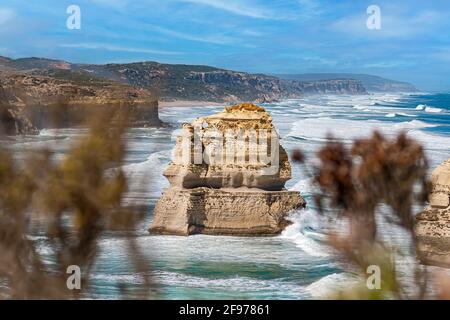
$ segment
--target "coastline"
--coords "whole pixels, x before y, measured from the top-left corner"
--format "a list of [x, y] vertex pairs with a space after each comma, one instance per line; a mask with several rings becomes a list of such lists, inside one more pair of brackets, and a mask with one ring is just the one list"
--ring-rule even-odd
[[222, 103], [209, 101], [181, 100], [177, 100], [175, 101], [159, 101], [159, 106], [160, 108], [173, 107], [196, 107], [215, 106], [223, 106], [228, 104], [225, 102]]
[[[148, 214], [142, 224], [133, 234], [142, 248], [146, 248], [151, 259], [157, 262], [154, 268], [154, 281], [162, 288], [157, 298], [176, 299], [189, 298], [191, 293], [200, 299], [214, 298], [295, 299], [305, 299], [320, 298], [336, 288], [344, 288], [353, 275], [336, 268], [336, 259], [323, 241], [322, 221], [313, 208], [304, 215], [292, 214], [293, 223], [280, 236], [259, 238], [226, 236], [218, 238], [206, 235], [197, 235], [191, 238], [161, 235], [157, 236], [148, 235], [146, 228], [153, 220], [152, 214]], [[286, 152], [290, 153], [301, 142], [307, 158], [313, 158], [317, 150], [325, 141], [328, 129], [338, 133], [341, 139], [348, 140], [360, 135], [367, 136], [376, 124], [380, 130], [391, 132], [393, 126], [409, 129], [411, 135], [417, 135], [423, 141], [428, 141], [430, 167], [435, 167], [448, 157], [448, 137], [421, 133], [422, 124], [409, 121], [420, 120], [434, 126], [440, 125], [439, 117], [446, 117], [446, 111], [439, 114], [431, 114], [415, 108], [419, 103], [445, 108], [445, 100], [440, 96], [422, 96], [404, 100], [402, 96], [394, 94], [379, 94], [371, 96], [341, 96], [307, 97], [265, 106], [273, 116], [284, 140]], [[173, 141], [171, 130], [131, 131], [128, 137], [130, 157], [126, 159], [123, 170], [132, 183], [123, 200], [125, 204], [154, 206], [162, 191], [169, 186], [167, 179], [159, 173], [163, 172], [170, 161]], [[116, 283], [129, 283], [130, 289], [138, 291], [142, 285], [128, 266], [127, 257], [123, 253], [127, 246], [119, 230], [101, 240], [99, 245], [103, 252], [92, 280], [98, 289], [96, 297], [103, 299], [121, 298]], [[33, 138], [33, 143], [49, 146], [56, 157], [62, 157], [67, 147], [79, 134], [78, 130], [55, 130]], [[176, 127], [197, 117], [207, 116], [214, 112], [211, 108], [173, 108], [162, 109], [162, 119]], [[311, 199], [315, 192], [309, 180], [305, 179], [300, 168], [296, 167], [286, 188], [290, 190], [301, 190], [306, 199]], [[19, 151], [18, 158], [24, 158], [29, 151], [24, 147], [32, 144], [15, 137], [10, 148]], [[400, 246], [405, 240], [402, 232], [396, 229], [388, 232], [385, 237], [392, 237], [393, 245]], [[411, 278], [407, 272], [407, 264], [399, 261], [399, 269], [405, 277], [401, 280], [408, 284]], [[385, 114], [399, 112], [416, 115], [414, 119], [399, 115], [386, 121]], [[188, 101], [189, 106], [211, 105], [206, 102], [199, 103]], [[45, 240], [39, 240], [38, 245], [46, 249]], [[300, 260], [303, 268], [297, 267]], [[53, 137], [44, 136], [53, 133]]]

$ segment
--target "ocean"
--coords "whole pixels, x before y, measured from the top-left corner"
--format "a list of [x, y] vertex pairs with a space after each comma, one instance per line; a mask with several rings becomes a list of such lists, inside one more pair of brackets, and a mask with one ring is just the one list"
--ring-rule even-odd
[[[162, 191], [169, 184], [161, 174], [170, 160], [177, 127], [198, 117], [221, 111], [221, 106], [167, 108], [160, 110], [160, 118], [173, 126], [169, 128], [131, 129], [127, 135], [128, 149], [124, 170], [132, 183], [123, 202], [139, 205], [150, 205], [147, 217], [133, 233], [144, 253], [151, 259], [154, 281], [158, 288], [156, 299], [302, 299], [321, 298], [332, 292], [348, 287], [356, 278], [339, 256], [324, 244], [325, 232], [324, 223], [312, 204], [313, 187], [310, 179], [299, 165], [293, 164], [293, 177], [286, 185], [288, 189], [299, 191], [308, 202], [307, 209], [292, 212], [290, 218], [293, 222], [281, 235], [274, 237], [238, 237], [198, 235], [187, 237], [150, 235], [147, 231], [152, 219], [152, 210]], [[313, 96], [263, 105], [271, 114], [281, 137], [281, 143], [289, 153], [297, 148], [304, 152], [309, 162], [314, 163], [316, 151], [324, 144], [329, 133], [349, 144], [355, 138], [368, 136], [373, 130], [378, 130], [390, 137], [403, 130], [424, 145], [431, 169], [450, 157], [450, 94], [416, 94], [374, 94], [357, 96], [343, 95]], [[120, 283], [126, 283], [133, 288], [141, 285], [140, 278], [130, 270], [125, 239], [121, 233], [109, 232], [100, 241], [101, 252], [92, 275], [92, 285], [85, 297], [107, 299], [120, 297]], [[45, 146], [50, 147], [57, 158], [62, 156], [67, 149], [84, 131], [80, 129], [60, 129], [56, 130], [43, 130], [39, 136], [15, 137], [11, 145], [19, 159], [37, 148]], [[390, 228], [382, 218], [379, 223], [384, 226], [383, 235], [392, 245], [407, 251], [411, 248], [407, 236], [400, 230]], [[408, 258], [404, 257], [399, 262], [399, 269], [407, 282], [411, 277]], [[44, 256], [48, 253], [44, 239], [36, 233], [35, 237]]]

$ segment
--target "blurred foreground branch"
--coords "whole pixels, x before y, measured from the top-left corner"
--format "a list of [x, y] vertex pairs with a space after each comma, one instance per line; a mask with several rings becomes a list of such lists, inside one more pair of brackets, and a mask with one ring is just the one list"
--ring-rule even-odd
[[[103, 111], [93, 114], [88, 124], [89, 133], [75, 144], [60, 162], [52, 161], [49, 150], [41, 150], [25, 160], [25, 165], [18, 165], [14, 159], [14, 153], [0, 146], [0, 253], [0, 298], [39, 299], [80, 298], [89, 281], [89, 276], [99, 254], [99, 239], [108, 231], [118, 229], [132, 231], [147, 211], [125, 208], [120, 204], [127, 187], [126, 177], [120, 167], [125, 155], [125, 146], [122, 137], [127, 127], [127, 114], [123, 112], [120, 116]], [[133, 236], [127, 237], [130, 258], [138, 274], [144, 278], [144, 285], [138, 295], [142, 298], [148, 297], [150, 287], [149, 268]], [[37, 224], [44, 226], [41, 231], [50, 246], [51, 256], [50, 263], [43, 257], [36, 242], [29, 235], [31, 229]], [[66, 284], [68, 275], [65, 270], [72, 265], [79, 266], [82, 272], [82, 290], [69, 290]]]

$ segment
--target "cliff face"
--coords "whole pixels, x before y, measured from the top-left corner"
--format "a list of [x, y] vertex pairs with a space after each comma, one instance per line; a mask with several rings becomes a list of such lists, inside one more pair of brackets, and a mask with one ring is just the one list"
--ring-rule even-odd
[[286, 152], [278, 143], [278, 138], [270, 116], [263, 108], [247, 104], [225, 108], [224, 112], [195, 120], [192, 124], [185, 124], [174, 149], [174, 158], [164, 173], [171, 187], [164, 191], [155, 208], [153, 221], [149, 231], [156, 233], [186, 235], [199, 233], [212, 234], [249, 235], [268, 235], [280, 233], [288, 223], [286, 217], [290, 210], [303, 206], [305, 202], [297, 192], [287, 191], [284, 187], [285, 182], [291, 178], [291, 169]]
[[419, 245], [418, 250], [422, 260], [426, 263], [448, 267], [450, 267], [450, 158], [433, 171], [432, 176], [432, 191], [429, 198], [430, 206], [417, 216], [417, 222], [416, 231], [419, 241]]
[[259, 74], [253, 74], [215, 68], [207, 66], [162, 64], [154, 62], [144, 62], [124, 64], [89, 65], [85, 64], [73, 64], [61, 61], [33, 58], [12, 60], [8, 59], [0, 62], [0, 67], [29, 72], [31, 69], [35, 73], [58, 76], [64, 78], [74, 73], [84, 77], [95, 76], [114, 80], [122, 83], [156, 92], [162, 100], [193, 100], [223, 102], [233, 102], [244, 101], [263, 102], [286, 98], [297, 98], [305, 94], [321, 94], [325, 93], [340, 94], [365, 94], [366, 92], [363, 86], [355, 80], [341, 79], [314, 81], [306, 81], [282, 80], [276, 77]]
[[366, 90], [363, 85], [359, 81], [350, 79], [334, 79], [328, 80], [307, 81], [301, 82], [297, 81], [285, 82], [285, 84], [290, 89], [287, 91], [297, 92], [301, 92], [305, 94], [367, 94]]
[[161, 125], [158, 115], [158, 102], [149, 92], [107, 80], [94, 78], [78, 80], [64, 80], [48, 76], [37, 76], [30, 73], [23, 73], [12, 71], [0, 71], [0, 99], [3, 111], [2, 119], [4, 131], [10, 134], [36, 134], [40, 128], [49, 127], [67, 127], [82, 124], [88, 111], [94, 107], [114, 109], [129, 108], [132, 124], [136, 126], [150, 126]]
[[171, 65], [148, 62], [119, 65], [115, 63], [104, 66], [90, 66], [76, 65], [75, 68], [121, 81], [128, 84], [144, 88], [152, 88], [158, 91], [161, 98], [165, 100], [193, 100], [223, 102], [251, 101], [260, 103], [285, 98], [298, 98], [305, 94], [319, 94], [324, 93], [343, 94], [363, 94], [367, 93], [363, 86], [355, 80], [344, 79], [314, 82], [303, 82], [284, 80], [271, 76], [219, 69], [205, 66]]
[[308, 74], [291, 74], [277, 75], [279, 78], [301, 82], [314, 82], [339, 79], [345, 79], [357, 81], [369, 92], [415, 92], [419, 91], [412, 84], [384, 78], [377, 76], [365, 74], [339, 73], [312, 73]]

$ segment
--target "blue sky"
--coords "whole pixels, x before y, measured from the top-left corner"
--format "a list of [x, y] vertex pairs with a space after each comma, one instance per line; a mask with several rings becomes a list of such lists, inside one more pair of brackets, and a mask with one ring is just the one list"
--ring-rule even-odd
[[[450, 0], [400, 0], [396, 1], [372, 0], [195, 0], [47, 0], [0, 0], [0, 55], [15, 57], [39, 56], [88, 63], [125, 62], [148, 60], [171, 63], [203, 64], [243, 71], [267, 73], [345, 72], [369, 73], [411, 82], [425, 90], [441, 90], [450, 91]], [[381, 8], [381, 30], [369, 30], [366, 25], [367, 7], [373, 3]], [[81, 7], [81, 30], [66, 29], [67, 8], [71, 3]]]

